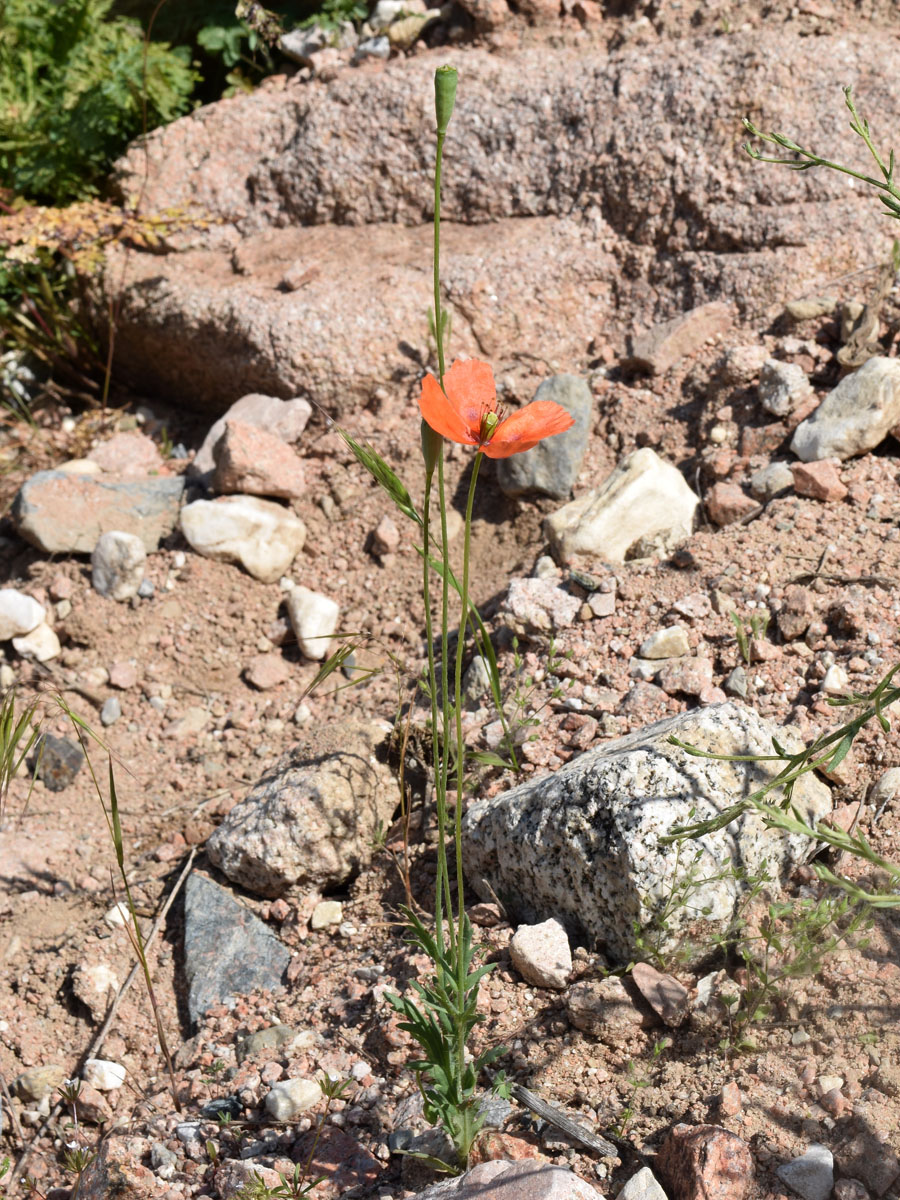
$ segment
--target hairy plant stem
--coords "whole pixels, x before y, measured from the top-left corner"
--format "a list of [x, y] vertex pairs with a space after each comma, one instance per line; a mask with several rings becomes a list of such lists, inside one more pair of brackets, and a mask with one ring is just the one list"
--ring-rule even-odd
[[435, 329], [436, 335], [440, 384], [443, 389], [445, 368], [443, 328], [440, 289], [440, 220], [442, 159], [445, 134], [439, 127], [437, 133], [436, 156], [434, 176], [434, 212], [433, 225], [434, 229], [433, 272]]
[[[456, 653], [454, 694], [456, 751], [457, 795], [455, 810], [455, 847], [458, 917], [457, 945], [462, 946], [465, 940], [464, 880], [462, 858], [462, 814], [464, 789], [465, 755], [462, 724], [462, 669], [467, 629], [471, 527], [475, 490], [483, 453], [479, 450], [474, 459], [467, 499], [464, 529], [463, 567], [460, 593], [461, 607]], [[459, 954], [456, 961], [458, 994], [462, 998], [465, 993], [466, 965], [464, 955]], [[458, 1030], [457, 1047], [458, 1068], [461, 1076], [465, 1065], [465, 1032], [461, 1026]]]

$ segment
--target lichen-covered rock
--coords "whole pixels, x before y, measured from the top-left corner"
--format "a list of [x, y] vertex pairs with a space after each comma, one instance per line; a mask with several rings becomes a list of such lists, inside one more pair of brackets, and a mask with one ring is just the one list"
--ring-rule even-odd
[[[666, 719], [579, 756], [553, 774], [530, 781], [494, 798], [472, 804], [464, 820], [464, 862], [476, 890], [486, 899], [496, 894], [515, 920], [533, 923], [555, 915], [573, 934], [603, 943], [611, 957], [625, 962], [636, 953], [635, 929], [650, 926], [672, 890], [677, 849], [658, 840], [674, 826], [716, 815], [775, 775], [777, 763], [726, 762], [692, 756], [669, 742], [670, 736], [716, 754], [772, 754], [772, 735], [791, 746], [797, 741], [744, 706], [726, 702]], [[709, 931], [722, 929], [731, 919], [743, 884], [723, 871], [731, 862], [752, 874], [765, 861], [775, 878], [808, 855], [811, 846], [805, 838], [766, 829], [758, 815], [744, 814], [738, 821], [693, 843], [701, 858], [692, 868], [697, 880], [689, 902], [669, 915], [668, 949], [680, 945], [696, 959], [706, 951]], [[793, 803], [813, 822], [832, 809], [829, 788], [808, 775], [796, 784]], [[682, 864], [693, 861], [693, 853], [681, 856]]]
[[245, 799], [234, 807], [207, 842], [208, 858], [234, 882], [259, 895], [274, 898], [299, 881], [309, 888], [339, 885], [369, 860], [377, 826], [388, 823], [400, 799], [397, 784], [380, 751], [390, 729], [383, 722], [345, 721], [319, 727], [279, 760], [256, 784]]

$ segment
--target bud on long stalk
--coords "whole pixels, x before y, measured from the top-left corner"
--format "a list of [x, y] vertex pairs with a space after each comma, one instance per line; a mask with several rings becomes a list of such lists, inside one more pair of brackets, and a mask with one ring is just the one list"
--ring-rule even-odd
[[439, 136], [445, 135], [454, 109], [458, 76], [456, 68], [446, 65], [436, 69], [434, 82], [435, 90], [435, 101], [437, 132]]

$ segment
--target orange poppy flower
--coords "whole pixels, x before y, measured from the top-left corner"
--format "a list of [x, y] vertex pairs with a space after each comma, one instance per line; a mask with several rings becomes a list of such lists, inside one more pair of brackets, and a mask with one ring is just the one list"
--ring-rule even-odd
[[475, 359], [455, 362], [444, 375], [444, 390], [432, 375], [428, 374], [423, 381], [419, 405], [424, 420], [438, 434], [457, 443], [474, 446], [489, 457], [498, 459], [529, 450], [546, 437], [561, 433], [574, 426], [574, 419], [563, 407], [551, 401], [534, 401], [504, 419], [497, 403], [496, 390], [491, 366]]

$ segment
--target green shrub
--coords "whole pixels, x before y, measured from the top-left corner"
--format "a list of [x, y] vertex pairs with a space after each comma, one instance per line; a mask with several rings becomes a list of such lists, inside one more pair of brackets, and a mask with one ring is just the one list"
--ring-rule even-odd
[[189, 110], [191, 94], [200, 77], [191, 62], [189, 49], [145, 41], [140, 26], [128, 19], [108, 16], [113, 0], [0, 0], [0, 185], [30, 199], [60, 203], [94, 194], [112, 161], [141, 130], [170, 121]]

